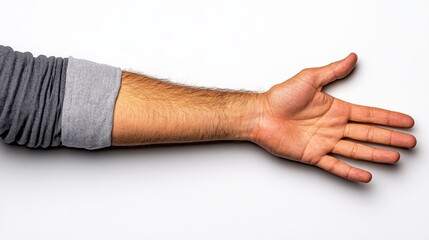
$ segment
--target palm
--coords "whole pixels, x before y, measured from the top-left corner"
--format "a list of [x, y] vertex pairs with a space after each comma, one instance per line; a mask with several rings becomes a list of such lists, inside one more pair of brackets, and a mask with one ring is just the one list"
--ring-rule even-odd
[[[271, 103], [271, 117], [267, 120], [271, 130], [265, 133], [277, 137], [278, 146], [272, 146], [275, 153], [276, 149], [282, 151], [276, 154], [295, 160], [298, 160], [307, 163], [314, 163], [323, 156], [331, 152], [335, 145], [343, 136], [344, 129], [347, 123], [348, 108], [347, 104], [319, 91], [309, 84], [300, 84], [299, 81], [292, 80], [285, 83], [284, 87], [284, 97], [272, 96]], [[283, 134], [273, 134], [276, 132], [283, 132]]]
[[335, 79], [343, 77], [351, 71], [356, 61], [356, 55], [351, 55], [345, 60], [331, 64], [325, 67], [305, 70], [286, 82], [276, 85], [264, 94], [264, 114], [260, 121], [255, 142], [278, 156], [318, 166], [335, 174], [352, 180], [367, 182], [371, 179], [370, 173], [348, 165], [331, 156], [330, 152], [354, 158], [386, 163], [395, 163], [399, 158], [399, 154], [395, 151], [376, 148], [343, 139], [346, 138], [402, 147], [413, 147], [416, 139], [410, 135], [367, 125], [351, 123], [349, 121], [379, 124], [400, 127], [412, 127], [413, 119], [406, 115], [385, 110], [355, 105], [337, 99], [323, 92], [322, 87]]

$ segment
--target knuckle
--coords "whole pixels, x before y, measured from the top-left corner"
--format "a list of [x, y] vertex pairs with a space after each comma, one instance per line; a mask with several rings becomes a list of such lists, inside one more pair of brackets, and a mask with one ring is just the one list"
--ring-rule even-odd
[[336, 159], [335, 160], [333, 164], [332, 164], [329, 170], [329, 172], [334, 173], [337, 171], [338, 167], [340, 164], [340, 160]]
[[315, 75], [314, 70], [313, 68], [304, 68], [304, 69], [300, 71], [298, 75], [299, 75], [300, 78], [305, 79], [313, 79]]
[[367, 131], [367, 142], [373, 142], [374, 139], [375, 129], [373, 126], [369, 126], [368, 130]]
[[350, 136], [351, 132], [351, 125], [349, 124], [347, 124], [344, 130], [344, 134], [343, 132], [344, 137], [350, 137], [351, 135]]
[[377, 149], [373, 148], [372, 147], [371, 156], [369, 160], [373, 162], [375, 162], [375, 156], [376, 150]]
[[388, 126], [392, 125], [392, 116], [393, 112], [391, 111], [389, 111], [386, 117], [386, 123]]
[[392, 130], [387, 130], [389, 131], [389, 135], [388, 139], [389, 143], [387, 144], [392, 145], [393, 145], [393, 137], [394, 131]]
[[350, 158], [354, 158], [352, 159], [356, 158], [356, 156], [358, 149], [358, 145], [355, 143], [354, 143], [350, 153]]
[[368, 113], [368, 119], [370, 123], [373, 123], [374, 121], [374, 108], [372, 107], [370, 107]]
[[346, 177], [346, 179], [350, 179], [350, 175], [352, 168], [353, 167], [349, 166], [346, 171], [345, 179]]

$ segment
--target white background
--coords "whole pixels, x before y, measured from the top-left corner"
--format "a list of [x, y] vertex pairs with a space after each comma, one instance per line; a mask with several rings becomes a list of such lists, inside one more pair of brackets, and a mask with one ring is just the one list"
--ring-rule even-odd
[[415, 150], [401, 150], [401, 162], [396, 166], [344, 160], [374, 173], [371, 184], [357, 184], [340, 179], [315, 168], [274, 157], [252, 143], [217, 143], [169, 146], [150, 146], [130, 149], [120, 148], [91, 151], [67, 149], [32, 150], [25, 147], [0, 144], [0, 239], [104, 239], [419, 239], [429, 239], [429, 211], [428, 110], [429, 5], [427, 1], [230, 1], [89, 1], [14, 1], [2, 1], [0, 11], [0, 44], [11, 46], [16, 50], [65, 57], [72, 56], [143, 72], [150, 75], [192, 85], [262, 91], [279, 82], [286, 80], [303, 68], [322, 65], [341, 58], [354, 50], [359, 56], [359, 64], [351, 77], [331, 85], [326, 89], [330, 94], [351, 102], [396, 110], [412, 115], [416, 121], [415, 129], [409, 131], [419, 139]]

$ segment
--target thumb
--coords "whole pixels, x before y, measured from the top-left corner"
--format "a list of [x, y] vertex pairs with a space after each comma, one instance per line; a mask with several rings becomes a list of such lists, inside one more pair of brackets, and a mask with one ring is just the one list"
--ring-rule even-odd
[[322, 87], [335, 80], [344, 78], [346, 76], [352, 71], [356, 64], [357, 60], [358, 59], [356, 54], [354, 53], [350, 53], [347, 57], [341, 60], [334, 62], [331, 63], [325, 66], [316, 68], [314, 69], [316, 74], [314, 75], [315, 79], [314, 80], [316, 83], [318, 87]]

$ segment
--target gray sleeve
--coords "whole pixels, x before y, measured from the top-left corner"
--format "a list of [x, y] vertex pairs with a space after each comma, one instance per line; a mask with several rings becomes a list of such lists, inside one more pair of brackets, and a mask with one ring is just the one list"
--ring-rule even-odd
[[63, 98], [65, 91], [65, 86], [66, 70], [68, 63], [68, 59], [64, 58], [47, 57], [43, 55], [35, 57], [29, 52], [24, 53], [15, 51], [11, 48], [0, 45], [0, 136], [7, 143], [15, 143], [32, 147], [42, 147], [57, 146], [61, 144], [61, 111]]
[[113, 122], [114, 107], [121, 83], [122, 69], [72, 57], [66, 58], [60, 58], [41, 56], [35, 57], [29, 52], [24, 53], [15, 51], [11, 48], [0, 45], [0, 137], [7, 143], [15, 143], [32, 147], [46, 147], [63, 145], [69, 147], [91, 149], [97, 149], [111, 146], [111, 137]]
[[69, 57], [66, 80], [66, 89], [64, 99], [62, 118], [62, 143], [64, 146], [89, 149], [97, 149], [111, 146], [111, 138], [114, 108], [116, 100], [121, 84], [121, 76], [122, 72], [120, 68], [114, 67], [85, 60]]

